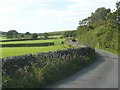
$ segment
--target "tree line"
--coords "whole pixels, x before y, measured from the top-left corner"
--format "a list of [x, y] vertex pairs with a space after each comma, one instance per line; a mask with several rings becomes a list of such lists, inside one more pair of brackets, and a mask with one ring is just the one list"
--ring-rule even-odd
[[113, 50], [117, 52], [120, 48], [118, 46], [119, 41], [118, 40], [118, 34], [120, 31], [120, 6], [120, 2], [117, 2], [116, 5], [116, 10], [115, 8], [113, 12], [111, 9], [108, 8], [107, 10], [105, 7], [101, 7], [96, 10], [90, 14], [92, 15], [80, 21], [79, 22], [79, 26], [77, 28], [76, 34], [78, 39], [80, 43], [90, 45], [88, 46], [96, 47]]
[[[31, 34], [30, 32], [27, 32], [23, 34], [24, 33], [19, 33], [15, 30], [9, 30], [6, 34], [7, 39], [8, 38], [12, 38], [10, 39], [14, 38], [21, 39], [38, 39], [39, 34], [35, 33]], [[47, 39], [49, 35], [48, 33], [43, 33], [44, 38], [46, 38]]]
[[66, 31], [52, 32], [46, 33], [48, 32], [44, 33], [33, 33], [33, 34], [29, 32], [23, 33], [18, 33], [17, 30], [9, 30], [9, 31], [5, 33], [6, 37], [12, 39], [12, 38], [23, 39], [35, 39], [40, 38], [37, 36], [42, 36], [46, 39], [48, 39], [49, 36], [59, 35], [63, 35], [59, 38], [64, 38], [69, 37], [73, 38], [76, 37], [76, 33], [74, 32], [77, 30]]

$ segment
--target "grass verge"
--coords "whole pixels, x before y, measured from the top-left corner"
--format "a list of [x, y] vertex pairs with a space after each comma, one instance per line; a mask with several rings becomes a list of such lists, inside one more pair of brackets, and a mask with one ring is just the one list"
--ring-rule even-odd
[[69, 48], [69, 46], [67, 45], [55, 45], [57, 46], [52, 46], [38, 47], [12, 47], [0, 48], [0, 51], [3, 51], [1, 52], [0, 53], [0, 58], [14, 56], [22, 55], [27, 54], [35, 54], [41, 52], [46, 52], [58, 50], [63, 50]]
[[27, 55], [9, 58], [3, 58], [2, 61], [3, 61], [2, 80], [3, 88], [43, 88], [50, 84], [55, 82], [68, 76], [74, 73], [92, 63], [96, 60], [95, 57], [95, 50], [88, 47], [84, 48], [78, 48], [74, 49], [60, 50], [53, 52], [44, 53], [40, 53], [35, 55]]
[[98, 47], [94, 47], [96, 48], [105, 50], [112, 53], [120, 56], [120, 53], [118, 51], [110, 49], [111, 48], [106, 48]]

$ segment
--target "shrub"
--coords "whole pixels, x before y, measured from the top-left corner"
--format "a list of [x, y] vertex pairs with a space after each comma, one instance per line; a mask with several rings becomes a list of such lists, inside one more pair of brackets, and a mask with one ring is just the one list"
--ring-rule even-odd
[[45, 87], [50, 84], [63, 78], [81, 69], [91, 63], [95, 61], [95, 50], [89, 47], [85, 47], [87, 48], [77, 48], [64, 50], [54, 51], [55, 52], [40, 53], [33, 55], [32, 54], [28, 55], [19, 56], [6, 58], [2, 58], [3, 65], [2, 69], [3, 77], [3, 88], [9, 87], [18, 88], [22, 87], [24, 88], [28, 88], [33, 87], [31, 88], [40, 87]]
[[50, 42], [46, 43], [36, 43], [24, 44], [0, 44], [0, 46], [5, 47], [28, 47], [41, 46], [47, 46], [54, 45], [54, 43], [53, 42]]

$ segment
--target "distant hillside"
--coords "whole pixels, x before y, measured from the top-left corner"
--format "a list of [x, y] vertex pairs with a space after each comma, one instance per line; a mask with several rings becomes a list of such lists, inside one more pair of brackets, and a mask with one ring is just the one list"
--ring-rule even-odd
[[0, 36], [6, 35], [7, 32], [0, 31]]
[[[65, 31], [60, 31], [48, 32], [46, 33], [49, 33], [50, 36], [57, 35], [62, 35], [66, 32], [75, 32], [77, 30], [67, 30]], [[44, 34], [45, 33], [40, 33], [38, 34], [42, 36]]]
[[[65, 31], [60, 31], [48, 32], [46, 33], [49, 33], [50, 36], [55, 35], [62, 35], [66, 32], [73, 32], [71, 31], [75, 32], [77, 30], [67, 30]], [[7, 32], [1, 31], [0, 30], [0, 35], [6, 35]], [[43, 35], [45, 33], [38, 33], [39, 35]], [[19, 34], [23, 34], [25, 33], [21, 33]]]

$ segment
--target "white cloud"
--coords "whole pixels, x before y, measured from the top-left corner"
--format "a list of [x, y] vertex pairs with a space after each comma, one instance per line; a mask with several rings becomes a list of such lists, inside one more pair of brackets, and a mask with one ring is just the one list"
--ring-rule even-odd
[[[78, 26], [79, 20], [81, 20], [87, 17], [99, 7], [103, 6], [113, 8], [115, 7], [115, 2], [116, 4], [117, 0], [80, 0], [0, 0], [0, 29], [7, 30], [7, 29], [11, 29], [24, 30], [18, 32], [25, 32], [25, 30], [36, 30], [36, 32], [39, 32], [39, 30], [43, 30], [43, 29], [47, 31], [51, 30], [56, 31], [54, 30], [67, 29], [72, 29]], [[56, 5], [54, 4], [58, 4], [58, 6]], [[65, 5], [60, 5], [63, 4]], [[31, 32], [33, 31], [29, 31]]]
[[12, 13], [17, 11], [17, 9], [13, 7], [0, 7], [0, 14], [7, 13]]
[[79, 15], [80, 12], [73, 11], [67, 10], [53, 10], [45, 9], [42, 9], [38, 10], [32, 10], [31, 12], [35, 13], [41, 16], [51, 16], [49, 15], [57, 16], [62, 16], [60, 17], [67, 16], [72, 16]]
[[84, 10], [97, 9], [98, 7], [102, 7], [103, 5], [103, 7], [112, 8], [112, 10], [114, 6], [115, 8], [115, 2], [116, 4], [117, 0], [93, 0], [95, 1], [91, 0], [71, 0], [69, 1], [74, 3], [72, 5], [71, 3], [68, 7], [67, 5], [67, 9], [76, 10]]

